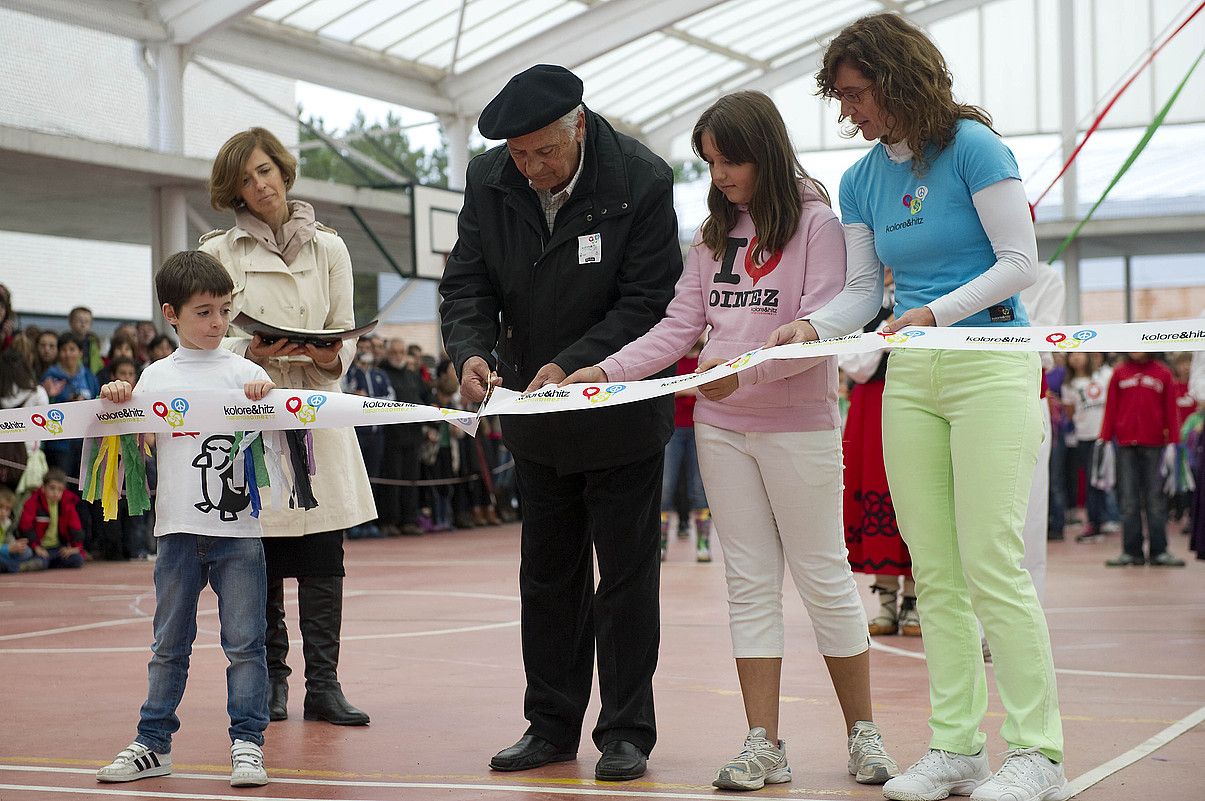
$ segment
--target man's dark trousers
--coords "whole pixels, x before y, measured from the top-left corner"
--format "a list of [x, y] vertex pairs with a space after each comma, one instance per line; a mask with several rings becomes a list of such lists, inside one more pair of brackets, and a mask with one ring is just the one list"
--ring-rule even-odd
[[[524, 706], [530, 734], [538, 735], [566, 751], [576, 751], [591, 691], [595, 644], [597, 640], [601, 710], [592, 738], [600, 750], [610, 741], [625, 740], [650, 754], [656, 741], [652, 680], [659, 648], [659, 505], [663, 458], [658, 455], [610, 468], [561, 475], [551, 466], [516, 457], [516, 472], [524, 511], [521, 553], [522, 641], [527, 684]], [[600, 583], [594, 588], [593, 553], [597, 553]]]

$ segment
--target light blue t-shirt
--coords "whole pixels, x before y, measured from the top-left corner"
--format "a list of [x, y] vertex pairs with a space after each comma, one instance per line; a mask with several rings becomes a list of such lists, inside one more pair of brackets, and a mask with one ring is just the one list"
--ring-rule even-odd
[[[1019, 179], [1019, 170], [1011, 150], [985, 125], [965, 118], [958, 123], [954, 140], [941, 152], [933, 154], [927, 173], [919, 179], [912, 173], [912, 161], [893, 163], [881, 142], [845, 172], [840, 185], [841, 216], [843, 224], [866, 224], [872, 232], [879, 261], [894, 269], [896, 314], [929, 304], [986, 272], [997, 260], [971, 199], [974, 193], [1003, 179]], [[959, 326], [1024, 326], [1030, 324], [1018, 294], [953, 324]]]

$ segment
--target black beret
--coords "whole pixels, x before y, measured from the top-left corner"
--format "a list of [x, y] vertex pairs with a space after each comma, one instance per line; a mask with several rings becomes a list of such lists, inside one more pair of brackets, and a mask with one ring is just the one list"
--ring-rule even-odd
[[541, 64], [532, 67], [512, 77], [504, 87], [482, 111], [478, 124], [479, 133], [487, 139], [498, 140], [522, 136], [544, 128], [567, 114], [582, 102], [583, 86], [582, 80], [563, 66]]

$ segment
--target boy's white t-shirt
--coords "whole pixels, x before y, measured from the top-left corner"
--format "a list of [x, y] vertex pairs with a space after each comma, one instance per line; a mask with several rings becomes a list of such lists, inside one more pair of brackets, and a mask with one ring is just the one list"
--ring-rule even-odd
[[[262, 532], [259, 519], [252, 517], [250, 499], [245, 483], [243, 456], [230, 454], [235, 435], [228, 433], [212, 434], [189, 432], [187, 415], [178, 432], [156, 434], [158, 482], [155, 503], [155, 536], [182, 533], [220, 537], [260, 537]], [[167, 357], [146, 366], [137, 384], [137, 392], [165, 392], [194, 389], [243, 389], [246, 382], [270, 379], [262, 367], [225, 349], [204, 350], [180, 347]]]

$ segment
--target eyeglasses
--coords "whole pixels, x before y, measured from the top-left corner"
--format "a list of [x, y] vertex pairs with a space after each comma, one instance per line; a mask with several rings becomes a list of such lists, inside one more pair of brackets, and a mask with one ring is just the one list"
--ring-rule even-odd
[[849, 91], [844, 91], [834, 90], [828, 93], [827, 97], [854, 105], [859, 105], [862, 101], [865, 93], [873, 87], [873, 84], [869, 84], [861, 88]]

